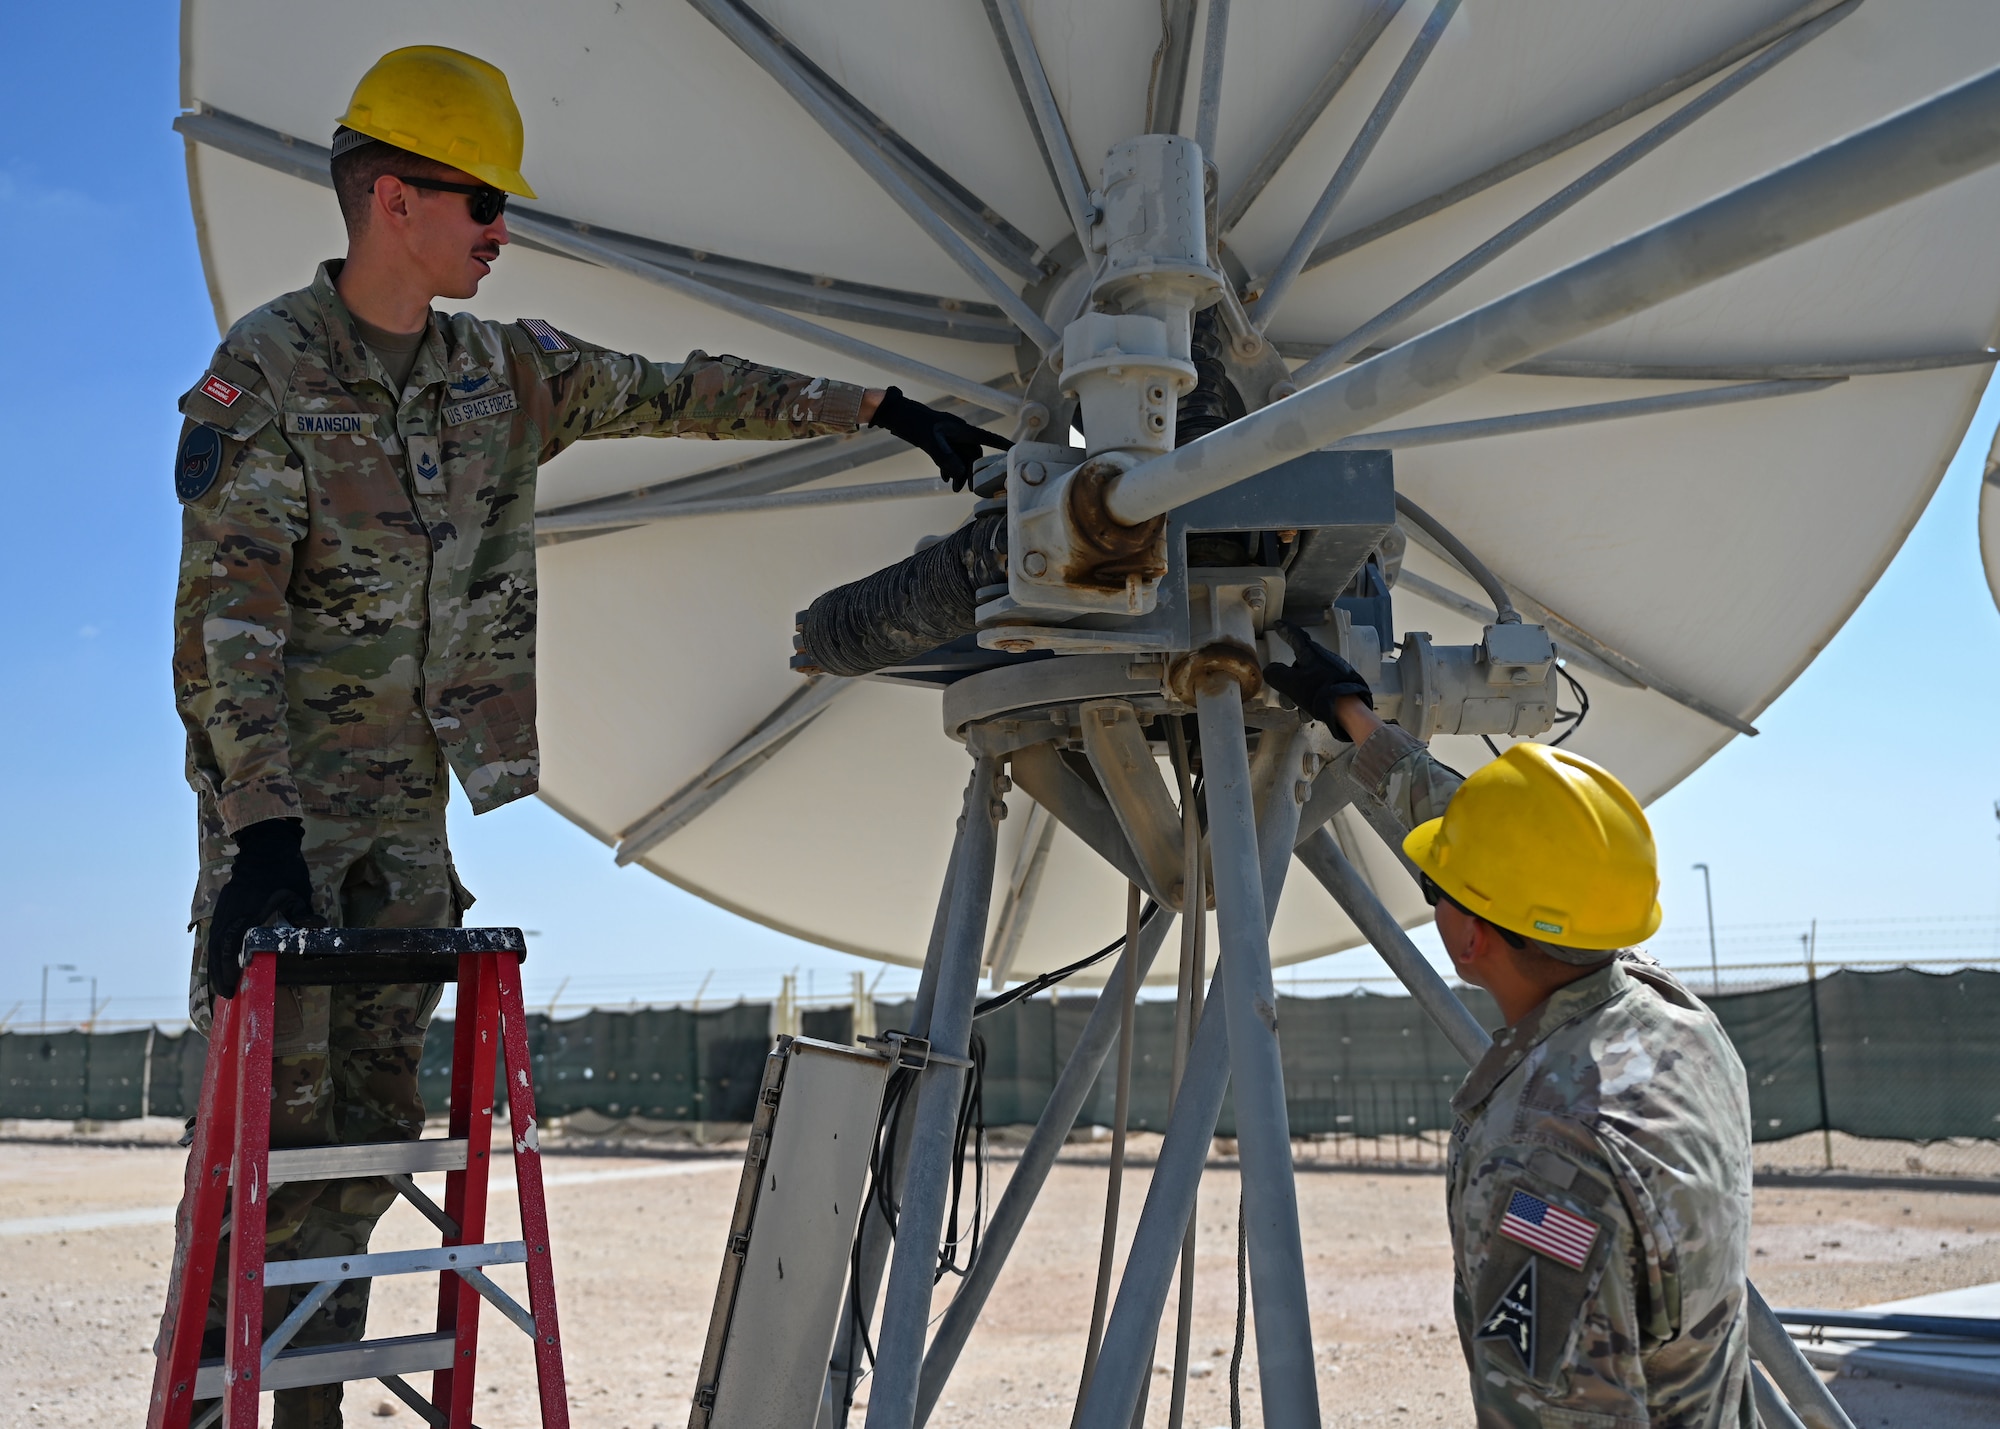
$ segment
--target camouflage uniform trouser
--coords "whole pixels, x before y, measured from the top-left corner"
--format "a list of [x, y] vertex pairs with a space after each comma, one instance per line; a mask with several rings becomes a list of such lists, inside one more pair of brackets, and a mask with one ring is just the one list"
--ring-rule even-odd
[[[442, 990], [435, 983], [278, 988], [273, 1045], [271, 1145], [277, 1148], [413, 1139], [422, 1132], [425, 1111], [417, 1080], [425, 1032]], [[471, 901], [452, 869], [442, 818], [395, 822], [330, 819], [305, 815], [304, 852], [314, 883], [316, 911], [331, 927], [456, 927]], [[267, 1214], [267, 1258], [281, 1260], [361, 1253], [397, 1194], [386, 1178], [284, 1184], [271, 1189]], [[205, 1032], [210, 1008], [204, 956], [208, 910], [226, 877], [236, 849], [205, 816], [191, 1007]], [[370, 1282], [345, 1282], [291, 1342], [296, 1346], [345, 1342], [362, 1338]], [[273, 1429], [339, 1429], [341, 1385], [335, 1384], [277, 1392]], [[264, 1325], [267, 1335], [312, 1286], [274, 1287], [266, 1292]], [[224, 1321], [223, 1280], [218, 1277], [209, 1310], [210, 1352], [219, 1352]]]

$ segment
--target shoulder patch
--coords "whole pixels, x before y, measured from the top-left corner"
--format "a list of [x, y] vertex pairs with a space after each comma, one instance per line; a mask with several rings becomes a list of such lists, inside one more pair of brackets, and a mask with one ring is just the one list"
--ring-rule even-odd
[[566, 352], [574, 350], [568, 339], [551, 325], [540, 319], [523, 318], [518, 320], [518, 325], [526, 331], [544, 352], [553, 353]]
[[208, 372], [198, 386], [198, 391], [225, 408], [231, 407], [242, 397], [244, 389], [227, 381], [213, 372]]
[[192, 422], [182, 439], [177, 453], [174, 477], [176, 494], [184, 504], [198, 500], [209, 491], [221, 469], [222, 457], [222, 437], [214, 428]]
[[1532, 1373], [1535, 1368], [1537, 1261], [1531, 1256], [1497, 1300], [1484, 1314], [1475, 1336], [1480, 1341], [1499, 1341], [1512, 1347], [1518, 1356], [1523, 1370]]
[[1523, 1190], [1515, 1189], [1498, 1227], [1500, 1234], [1575, 1269], [1583, 1268], [1597, 1237], [1599, 1228], [1595, 1223]]

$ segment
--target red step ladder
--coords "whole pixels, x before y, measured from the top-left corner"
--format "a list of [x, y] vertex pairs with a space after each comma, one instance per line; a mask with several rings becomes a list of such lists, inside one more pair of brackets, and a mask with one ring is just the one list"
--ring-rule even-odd
[[[260, 1391], [376, 1378], [432, 1425], [471, 1429], [480, 1300], [484, 1296], [533, 1340], [544, 1429], [567, 1429], [568, 1417], [520, 972], [526, 942], [514, 928], [392, 930], [259, 928], [245, 938], [243, 979], [234, 999], [218, 999], [181, 1203], [147, 1429], [255, 1429]], [[277, 986], [449, 981], [458, 983], [447, 1138], [274, 1150], [269, 1147], [273, 1005]], [[270, 1187], [283, 1182], [385, 1176], [443, 1233], [440, 1247], [266, 1263], [263, 1205]], [[434, 1333], [287, 1350], [286, 1346], [322, 1303], [347, 1279], [442, 1271]], [[485, 1243], [496, 1044], [502, 1049], [522, 1231], [521, 1241]], [[238, 1212], [229, 1216], [227, 1348], [222, 1359], [201, 1360], [202, 1337], [231, 1187]], [[280, 1284], [312, 1284], [314, 1289], [267, 1338], [261, 1325], [264, 1290]], [[530, 1303], [524, 1308], [486, 1275], [483, 1266], [526, 1264]], [[445, 1204], [438, 1206], [410, 1179], [415, 1172], [447, 1172]], [[428, 1401], [402, 1377], [431, 1372]], [[191, 1426], [193, 1406], [216, 1400]]]

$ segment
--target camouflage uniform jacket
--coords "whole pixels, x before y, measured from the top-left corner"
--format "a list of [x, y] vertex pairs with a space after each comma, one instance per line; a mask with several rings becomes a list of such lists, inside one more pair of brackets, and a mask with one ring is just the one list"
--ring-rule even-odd
[[307, 813], [360, 820], [442, 816], [443, 753], [478, 813], [536, 789], [534, 496], [537, 467], [580, 438], [640, 435], [779, 440], [855, 430], [864, 389], [696, 352], [676, 368], [590, 346], [533, 319], [510, 325], [434, 313], [415, 368], [401, 393], [362, 342], [333, 284], [340, 264], [323, 264], [312, 285], [246, 315], [227, 333], [203, 379], [187, 394], [175, 486], [185, 508], [174, 658], [176, 702], [188, 733], [188, 778], [229, 832], [263, 819]]
[[[1745, 1291], [1751, 1206], [1750, 1113], [1743, 1066], [1713, 1014], [1650, 959], [1628, 952], [1558, 991], [1515, 1026], [1503, 1029], [1454, 1097], [1455, 1122], [1448, 1164], [1448, 1211], [1454, 1248], [1456, 1316], [1481, 1426], [1756, 1428], [1750, 1388]], [[1410, 827], [1441, 814], [1460, 778], [1391, 726], [1356, 752], [1355, 778]]]

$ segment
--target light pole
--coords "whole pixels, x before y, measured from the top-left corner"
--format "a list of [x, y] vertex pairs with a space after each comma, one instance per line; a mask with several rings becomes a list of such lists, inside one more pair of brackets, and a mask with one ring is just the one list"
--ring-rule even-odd
[[1703, 873], [1708, 933], [1711, 955], [1712, 981], [1712, 995], [1720, 994], [1719, 967], [1713, 911], [1712, 886], [1709, 866], [1705, 863], [1695, 863], [1692, 868]]
[[84, 1025], [85, 1032], [93, 1032], [95, 1018], [97, 1014], [97, 980], [94, 975], [88, 976], [77, 974], [66, 979], [69, 983], [88, 982], [90, 986], [89, 1016]]
[[48, 975], [51, 970], [56, 970], [72, 972], [76, 970], [75, 965], [64, 964], [42, 965], [41, 982], [41, 995], [39, 1029], [44, 1036], [48, 1031], [48, 1014], [47, 1010], [48, 994]]

